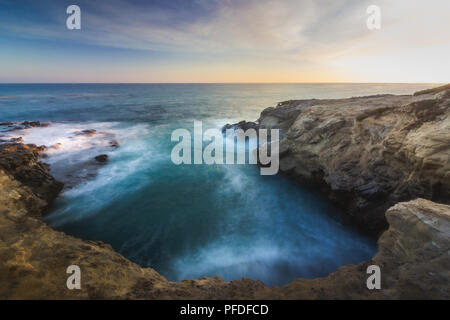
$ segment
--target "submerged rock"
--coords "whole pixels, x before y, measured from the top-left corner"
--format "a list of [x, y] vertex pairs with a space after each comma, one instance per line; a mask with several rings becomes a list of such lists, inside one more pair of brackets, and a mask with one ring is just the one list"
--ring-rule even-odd
[[21, 143], [23, 142], [23, 138], [21, 137], [12, 137], [14, 138], [4, 139], [0, 139], [0, 143]]
[[112, 147], [116, 148], [120, 146], [120, 144], [118, 140], [115, 139], [109, 143], [111, 147]]
[[98, 162], [102, 163], [106, 163], [108, 159], [108, 155], [106, 154], [101, 154], [103, 155], [99, 155], [95, 157], [95, 160]]
[[77, 131], [76, 130], [75, 135], [80, 136], [78, 135], [92, 136], [96, 134], [98, 132], [94, 129], [85, 129], [87, 130]]
[[62, 146], [62, 144], [58, 142], [58, 143], [55, 144], [49, 147], [48, 149], [55, 150], [57, 150], [61, 148]]

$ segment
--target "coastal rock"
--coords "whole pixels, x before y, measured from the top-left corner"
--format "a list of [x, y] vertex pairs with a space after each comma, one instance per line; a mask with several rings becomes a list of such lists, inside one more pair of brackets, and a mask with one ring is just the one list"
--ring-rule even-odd
[[222, 132], [224, 132], [229, 129], [231, 129], [235, 130], [236, 129], [240, 129], [244, 130], [253, 129], [257, 130], [259, 128], [259, 124], [255, 122], [253, 122], [241, 121], [241, 122], [234, 124], [227, 124], [222, 127]]
[[[37, 191], [34, 182], [26, 179], [21, 182], [14, 177], [15, 169], [10, 166], [1, 166], [0, 174], [0, 299], [7, 299], [385, 299], [424, 298], [431, 299], [450, 299], [449, 288], [450, 206], [444, 205], [421, 199], [396, 205], [388, 210], [386, 214], [390, 227], [379, 239], [379, 253], [371, 260], [358, 265], [344, 266], [326, 278], [308, 279], [298, 279], [285, 286], [268, 288], [261, 281], [244, 279], [227, 282], [218, 277], [170, 282], [150, 268], [142, 268], [115, 252], [112, 247], [102, 242], [84, 241], [53, 230], [41, 220], [41, 215], [47, 206], [47, 200], [53, 200], [56, 195], [54, 182], [43, 184]], [[374, 264], [380, 266], [382, 275], [382, 290], [370, 290], [366, 288], [367, 267]], [[68, 290], [66, 286], [67, 275], [66, 270], [69, 265], [78, 265], [82, 273], [82, 290]], [[31, 170], [41, 180], [43, 171], [48, 182], [48, 168], [44, 166], [37, 170]], [[19, 163], [20, 167], [39, 166], [32, 157], [28, 163]], [[25, 146], [19, 149], [27, 157], [32, 152]], [[45, 194], [52, 196], [48, 199], [41, 198]], [[6, 153], [0, 153], [2, 159]]]
[[27, 129], [35, 127], [48, 127], [50, 123], [42, 123], [39, 121], [24, 121], [20, 123], [18, 122], [4, 122], [0, 123], [0, 126], [5, 127], [7, 127], [1, 131], [6, 132], [21, 130]]
[[373, 260], [376, 264], [384, 267], [385, 276], [383, 281], [385, 288], [383, 295], [400, 299], [417, 299], [423, 297], [430, 299], [450, 299], [450, 206], [434, 203], [423, 198], [405, 203], [399, 203], [389, 209], [386, 214], [390, 229], [378, 240], [379, 251]]
[[59, 143], [56, 143], [49, 147], [48, 149], [53, 150], [57, 150], [61, 148], [62, 146], [62, 144], [58, 142]]
[[40, 127], [47, 127], [50, 125], [47, 123], [42, 123], [39, 121], [24, 121], [20, 124], [25, 128]]
[[108, 160], [108, 155], [106, 154], [101, 154], [103, 155], [99, 155], [95, 157], [95, 160], [100, 163], [106, 163]]
[[[273, 288], [269, 296], [285, 299], [437, 299], [448, 300], [450, 296], [450, 206], [436, 203], [423, 199], [417, 199], [413, 201], [399, 203], [387, 210], [386, 217], [389, 224], [389, 229], [383, 233], [378, 242], [379, 252], [370, 260], [357, 265], [351, 265], [342, 267], [327, 277], [315, 279], [298, 279], [281, 288]], [[369, 290], [366, 285], [366, 281], [369, 275], [365, 272], [370, 265], [379, 266], [381, 271], [381, 290]], [[264, 295], [260, 298], [269, 298]]]
[[21, 143], [23, 142], [23, 138], [21, 137], [12, 137], [14, 138], [4, 139], [0, 139], [0, 143]]
[[304, 100], [288, 101], [278, 104], [276, 108], [264, 109], [258, 121], [260, 127], [268, 129], [279, 128], [281, 137], [280, 146], [280, 171], [310, 185], [315, 185], [328, 194], [329, 198], [342, 207], [360, 225], [375, 233], [379, 233], [386, 228], [384, 213], [386, 209], [400, 201], [406, 201], [420, 197], [449, 204], [450, 195], [450, 88], [429, 94], [396, 96], [392, 95], [383, 95], [331, 100]]
[[110, 141], [109, 145], [114, 148], [118, 148], [120, 145], [119, 141], [115, 139], [111, 141]]
[[41, 200], [43, 204], [42, 208], [34, 206], [34, 202], [30, 203], [33, 208], [28, 210], [35, 215], [40, 215], [42, 210], [50, 206], [64, 185], [54, 179], [49, 172], [48, 166], [38, 160], [39, 155], [46, 149], [42, 146], [40, 147], [30, 144], [27, 145], [18, 143], [5, 143], [0, 145], [0, 169], [12, 179], [24, 185], [37, 199]]
[[96, 134], [98, 132], [94, 129], [87, 129], [80, 131], [76, 131], [75, 134], [76, 136], [83, 135], [88, 136], [92, 136]]

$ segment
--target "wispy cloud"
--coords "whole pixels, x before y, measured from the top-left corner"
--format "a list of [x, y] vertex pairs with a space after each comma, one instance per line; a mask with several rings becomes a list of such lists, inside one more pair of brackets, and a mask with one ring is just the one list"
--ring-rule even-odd
[[[286, 0], [282, 1], [264, 0], [197, 0], [145, 1], [131, 0], [89, 1], [83, 0], [77, 1], [82, 10], [82, 31], [72, 32], [65, 29], [65, 2], [24, 2], [21, 6], [9, 1], [0, 1], [0, 5], [6, 8], [0, 15], [0, 35], [18, 38], [77, 43], [94, 47], [115, 48], [130, 50], [155, 51], [178, 57], [177, 63], [182, 64], [183, 60], [187, 63], [205, 62], [210, 68], [219, 67], [232, 61], [254, 71], [259, 63], [263, 69], [272, 66], [280, 71], [291, 68], [312, 74], [316, 67], [319, 74], [328, 68], [334, 76], [348, 72], [343, 78], [351, 78], [353, 70], [350, 60], [373, 59], [386, 55], [398, 59], [398, 54], [403, 54], [426, 47], [444, 47], [450, 43], [450, 30], [447, 18], [450, 7], [448, 0], [436, 0], [425, 3], [419, 0], [378, 0], [377, 4], [382, 8], [382, 30], [372, 32], [366, 28], [366, 7], [374, 2], [370, 0]], [[433, 56], [433, 49], [427, 55]]]

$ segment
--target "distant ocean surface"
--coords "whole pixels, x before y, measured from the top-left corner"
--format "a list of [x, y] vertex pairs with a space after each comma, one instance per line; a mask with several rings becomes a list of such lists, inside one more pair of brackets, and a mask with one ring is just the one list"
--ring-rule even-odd
[[[100, 168], [98, 174], [63, 192], [45, 220], [56, 229], [81, 238], [106, 242], [129, 259], [145, 267], [152, 267], [171, 281], [217, 275], [228, 281], [245, 277], [262, 280], [266, 285], [282, 285], [299, 277], [310, 278], [324, 276], [347, 264], [356, 264], [371, 257], [376, 251], [376, 242], [363, 236], [341, 220], [338, 210], [323, 197], [282, 176], [260, 176], [258, 167], [250, 165], [174, 165], [169, 156], [175, 143], [170, 141], [172, 130], [179, 128], [192, 129], [194, 120], [203, 121], [204, 130], [243, 120], [255, 121], [263, 109], [285, 100], [315, 98], [339, 98], [379, 94], [408, 94], [437, 85], [417, 84], [0, 84], [0, 122], [28, 120], [51, 122], [49, 128], [32, 128], [24, 136], [25, 142], [49, 145], [61, 143], [61, 147], [51, 151], [45, 160], [54, 169], [79, 165], [85, 159], [91, 159], [100, 153], [108, 153], [109, 162]], [[74, 138], [74, 131], [93, 128], [102, 134], [89, 138]], [[114, 134], [121, 146], [116, 149], [108, 148], [103, 141], [107, 134]]]

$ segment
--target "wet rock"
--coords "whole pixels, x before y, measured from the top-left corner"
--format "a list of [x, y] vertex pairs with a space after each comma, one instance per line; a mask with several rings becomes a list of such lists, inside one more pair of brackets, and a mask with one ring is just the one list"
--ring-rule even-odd
[[253, 129], [257, 130], [259, 128], [259, 124], [254, 122], [240, 121], [239, 123], [233, 124], [226, 124], [226, 125], [222, 127], [222, 132], [226, 132], [226, 130], [231, 129], [235, 130], [240, 129], [244, 130], [245, 131], [249, 129]]
[[15, 143], [19, 143], [23, 142], [23, 138], [22, 137], [18, 137], [16, 138], [12, 138], [11, 137], [10, 142]]
[[116, 148], [120, 146], [120, 144], [118, 140], [114, 139], [114, 140], [109, 142], [110, 146]]
[[13, 137], [15, 138], [5, 139], [0, 139], [0, 143], [21, 143], [23, 142], [23, 138], [21, 137]]
[[0, 123], [0, 126], [4, 126], [9, 127], [3, 132], [9, 132], [28, 129], [35, 127], [47, 127], [51, 124], [47, 123], [42, 123], [39, 121], [24, 121], [20, 123], [16, 122], [6, 122]]
[[103, 155], [99, 155], [95, 157], [95, 160], [98, 162], [102, 163], [106, 163], [108, 159], [108, 155], [106, 154], [101, 154]]
[[37, 127], [41, 126], [41, 125], [40, 121], [24, 121], [20, 124], [26, 128]]
[[62, 145], [61, 143], [57, 143], [53, 145], [48, 148], [48, 149], [52, 150], [50, 149], [56, 150], [60, 149]]
[[85, 129], [87, 130], [77, 131], [76, 130], [75, 135], [80, 136], [78, 135], [92, 136], [96, 134], [98, 132], [94, 129]]

